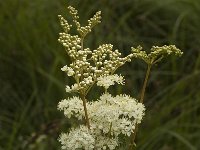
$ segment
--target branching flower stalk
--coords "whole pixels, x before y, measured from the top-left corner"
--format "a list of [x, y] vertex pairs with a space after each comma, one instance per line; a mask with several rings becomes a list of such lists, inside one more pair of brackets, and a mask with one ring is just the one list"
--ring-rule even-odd
[[84, 112], [85, 114], [86, 124], [88, 128], [89, 129], [90, 129], [90, 125], [89, 118], [87, 110], [87, 101], [85, 97], [85, 94], [80, 94], [80, 96], [83, 102]]
[[[151, 53], [149, 54], [147, 54], [144, 50], [143, 52], [141, 47], [138, 47], [138, 49], [132, 48], [133, 54], [134, 52], [134, 57], [141, 59], [147, 64], [147, 70], [145, 76], [144, 82], [142, 88], [140, 96], [140, 101], [138, 102], [143, 103], [144, 101], [144, 97], [148, 81], [150, 75], [151, 69], [154, 64], [156, 64], [161, 61], [164, 57], [171, 54], [176, 54], [174, 55], [180, 56], [184, 53], [179, 49], [177, 48], [173, 45], [167, 46], [166, 45], [161, 47], [155, 46], [154, 45], [151, 49]], [[133, 134], [132, 135], [131, 143], [129, 149], [132, 150], [135, 145], [136, 147], [135, 140], [138, 128], [138, 123], [135, 128], [135, 130]]]
[[[147, 70], [145, 76], [144, 82], [142, 88], [140, 97], [140, 101], [138, 102], [143, 103], [144, 99], [144, 97], [148, 81], [150, 74], [151, 68], [152, 66], [151, 65], [147, 65]], [[138, 124], [136, 124], [134, 132], [131, 136], [133, 138], [130, 139], [131, 141], [129, 148], [129, 150], [135, 149], [134, 148], [136, 145], [135, 140], [138, 129]]]
[[150, 74], [151, 69], [151, 65], [147, 65], [147, 69], [144, 81], [142, 88], [140, 99], [140, 102], [143, 103], [144, 99], [145, 92], [146, 90], [147, 84]]
[[[174, 46], [152, 47], [150, 55], [145, 53], [139, 45], [137, 48], [132, 48], [132, 53], [125, 57], [120, 56], [123, 55], [117, 50], [113, 50], [113, 45], [109, 44], [103, 44], [93, 51], [89, 48], [84, 48], [84, 39], [92, 30], [95, 26], [101, 22], [101, 11], [97, 12], [93, 17], [88, 20], [88, 24], [86, 26], [82, 26], [78, 20], [79, 19], [78, 12], [75, 8], [69, 6], [68, 9], [73, 21], [73, 26], [59, 14], [60, 21], [63, 31], [60, 35], [58, 40], [64, 47], [71, 60], [70, 66], [66, 65], [60, 69], [65, 72], [66, 72], [67, 76], [72, 77], [75, 82], [73, 86], [66, 85], [66, 92], [76, 92], [79, 96], [72, 97], [60, 101], [57, 108], [65, 113], [63, 114], [68, 118], [74, 117], [82, 122], [84, 120], [86, 124], [80, 124], [75, 127], [72, 127], [68, 133], [62, 133], [59, 138], [63, 149], [68, 150], [76, 150], [80, 149], [87, 150], [114, 150], [121, 146], [120, 138], [121, 136], [128, 137], [136, 136], [137, 128], [138, 124], [140, 124], [144, 115], [145, 107], [143, 104], [144, 95], [148, 79], [152, 65], [158, 62], [166, 55], [173, 53], [181, 55], [181, 51]], [[132, 58], [139, 58], [147, 62], [148, 68], [141, 94], [141, 97], [139, 101], [129, 96], [124, 94], [113, 96], [108, 91], [111, 85], [118, 84], [125, 85], [124, 77], [120, 75], [114, 74], [117, 69], [128, 61], [131, 61]], [[91, 89], [95, 84], [100, 87], [103, 87], [105, 91], [97, 100], [86, 100], [86, 98]], [[77, 34], [73, 35], [69, 33], [71, 28], [72, 27], [76, 27]], [[132, 138], [133, 143], [136, 138]]]

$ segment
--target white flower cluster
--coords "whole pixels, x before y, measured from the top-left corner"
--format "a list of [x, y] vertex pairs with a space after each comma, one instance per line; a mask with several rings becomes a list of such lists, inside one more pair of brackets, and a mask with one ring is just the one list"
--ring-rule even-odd
[[78, 84], [75, 83], [75, 84], [71, 86], [71, 89], [70, 86], [66, 86], [65, 90], [66, 90], [67, 93], [74, 92], [78, 91], [80, 89]]
[[110, 137], [102, 136], [102, 135], [97, 133], [96, 135], [96, 139], [95, 148], [98, 150], [105, 150], [109, 149], [110, 150], [114, 150], [119, 144], [118, 139], [117, 137], [113, 138], [115, 137]]
[[84, 27], [80, 25], [79, 21], [77, 20], [79, 19], [78, 12], [76, 9], [70, 6], [68, 8], [69, 12], [73, 18], [73, 22], [74, 22], [81, 37], [85, 37], [90, 31], [91, 33], [91, 29], [96, 25], [101, 22], [101, 11], [96, 12], [96, 13], [93, 17], [88, 20], [88, 25], [84, 26]]
[[60, 141], [62, 145], [62, 149], [67, 150], [75, 150], [80, 149], [89, 150], [93, 150], [94, 148], [95, 141], [94, 137], [90, 134], [90, 132], [87, 127], [82, 125], [78, 128], [72, 129], [71, 130], [68, 134], [62, 133], [59, 138], [59, 142]]
[[149, 57], [156, 57], [160, 55], [165, 54], [169, 55], [173, 53], [176, 55], [180, 56], [184, 53], [179, 49], [175, 47], [177, 46], [173, 45], [168, 45], [170, 46], [165, 45], [160, 47], [158, 46], [152, 46], [151, 50], [151, 54], [150, 52]]
[[84, 115], [84, 113], [82, 101], [79, 97], [71, 97], [73, 98], [65, 99], [59, 102], [58, 106], [58, 110], [62, 111], [62, 110], [64, 111], [64, 115], [69, 118], [71, 118], [72, 114], [73, 115], [78, 119], [81, 120]]
[[[115, 97], [111, 96], [111, 94], [103, 94], [97, 101], [91, 102], [87, 104], [89, 118], [92, 125], [90, 132], [91, 135], [95, 140], [96, 145], [94, 146], [100, 148], [107, 147], [112, 150], [118, 145], [118, 137], [121, 133], [126, 136], [130, 136], [134, 131], [135, 125], [141, 123], [142, 118], [144, 115], [145, 108], [143, 104], [139, 103], [133, 98], [129, 96], [125, 95], [119, 95]], [[83, 107], [82, 100], [77, 97], [74, 97], [67, 100], [64, 100], [59, 103], [58, 108], [59, 110], [63, 110], [65, 115], [69, 118], [73, 115], [79, 120], [84, 118], [84, 112]], [[81, 137], [76, 137], [77, 134], [73, 133], [72, 135], [71, 131], [69, 135], [71, 136], [70, 139], [75, 139]], [[65, 140], [65, 145], [70, 145], [69, 141]], [[79, 129], [75, 131], [79, 133]]]
[[70, 66], [69, 68], [66, 64], [65, 66], [61, 68], [61, 70], [67, 72], [68, 77], [69, 76], [73, 76], [75, 72], [74, 71]]
[[120, 57], [123, 55], [117, 50], [113, 50], [113, 45], [109, 44], [105, 44], [101, 45], [95, 50], [91, 50], [83, 47], [83, 40], [87, 33], [89, 33], [94, 26], [100, 23], [101, 17], [101, 12], [97, 12], [93, 17], [88, 20], [88, 26], [82, 27], [78, 21], [79, 15], [78, 17], [78, 12], [74, 7], [69, 6], [68, 8], [70, 13], [77, 28], [79, 35], [71, 35], [69, 32], [71, 27], [65, 19], [60, 15], [59, 16], [61, 24], [64, 30], [60, 35], [58, 41], [65, 47], [66, 51], [70, 58], [72, 62], [69, 66], [64, 66], [61, 70], [66, 72], [68, 76], [72, 76], [75, 80], [76, 84], [71, 87], [67, 87], [66, 91], [70, 92], [74, 92], [74, 91], [83, 93], [89, 89], [96, 81], [98, 77], [107, 75], [112, 74], [116, 71], [116, 69], [123, 65], [125, 62], [130, 61], [134, 54], [130, 54], [125, 57]]
[[123, 76], [120, 76], [116, 74], [113, 75], [101, 76], [97, 78], [97, 86], [102, 86], [106, 89], [110, 88], [108, 87], [115, 84], [115, 82], [119, 84], [123, 84], [122, 85], [124, 84], [124, 80]]
[[86, 87], [94, 82], [91, 76], [90, 76], [86, 78], [85, 78], [79, 83], [77, 84], [76, 82], [75, 84], [71, 86], [71, 89], [70, 86], [66, 86], [66, 91], [67, 93], [74, 92], [78, 92], [78, 91], [83, 89], [86, 88], [88, 88]]
[[118, 67], [122, 66], [125, 62], [130, 61], [133, 56], [133, 54], [129, 54], [129, 55], [123, 58], [121, 58], [121, 54], [118, 50], [114, 50], [113, 52], [113, 45], [111, 44], [102, 44], [104, 45], [100, 45], [97, 49], [93, 51], [91, 59], [93, 60], [96, 66], [96, 68], [95, 69], [97, 73], [102, 73], [102, 72], [107, 75], [110, 73], [112, 74]]
[[160, 47], [158, 46], [151, 46], [153, 47], [149, 50], [151, 51], [150, 53], [146, 53], [146, 51], [143, 51], [141, 46], [136, 47], [138, 48], [133, 48], [132, 46], [132, 51], [135, 58], [138, 58], [144, 60], [147, 64], [151, 65], [160, 61], [161, 61], [161, 60], [165, 55], [169, 55], [174, 54], [178, 56], [180, 56], [184, 53], [179, 49], [175, 47], [177, 46], [173, 45], [168, 45], [170, 46], [165, 45]]
[[69, 31], [72, 26], [73, 25], [68, 25], [70, 24], [66, 21], [68, 20], [66, 20], [60, 15], [58, 15], [61, 25], [66, 33]]
[[97, 129], [101, 130], [105, 134], [110, 134], [113, 136], [117, 136], [122, 133], [122, 134], [130, 136], [131, 132], [132, 134], [136, 124], [140, 123], [144, 114], [144, 112], [145, 108], [143, 104], [139, 103], [133, 98], [129, 96], [125, 95], [119, 95], [115, 97], [113, 97], [109, 94], [103, 94], [98, 101], [93, 102], [88, 105], [88, 113], [93, 124], [95, 124]]
[[80, 50], [81, 48], [81, 39], [76, 35], [71, 35], [67, 33], [64, 32], [59, 34], [60, 36], [58, 40], [66, 49], [66, 51], [71, 58], [71, 59], [75, 60], [77, 58], [75, 57], [79, 57], [75, 54], [77, 54], [77, 50]]
[[[111, 137], [101, 136], [103, 135], [99, 132], [95, 132], [95, 130], [94, 128], [90, 129], [90, 130], [85, 126], [84, 125], [80, 125], [80, 127], [76, 128], [72, 128], [69, 133], [62, 133], [59, 138], [59, 142], [61, 142], [62, 146], [61, 148], [65, 150], [75, 150], [79, 149], [90, 150], [95, 150], [93, 149], [100, 150], [107, 150], [107, 148], [110, 150], [114, 150], [118, 145], [118, 137]], [[93, 125], [91, 126], [93, 127]]]
[[118, 50], [113, 50], [113, 45], [107, 44], [100, 45], [97, 49], [91, 50], [88, 48], [84, 48], [83, 43], [84, 38], [91, 30], [94, 26], [101, 22], [101, 12], [97, 12], [93, 17], [88, 20], [88, 25], [82, 27], [78, 20], [79, 19], [78, 12], [75, 8], [69, 6], [68, 8], [75, 24], [79, 35], [73, 35], [69, 34], [70, 29], [72, 26], [61, 16], [59, 16], [61, 25], [65, 31], [60, 34], [58, 41], [65, 47], [66, 51], [70, 58], [71, 62], [69, 66], [65, 66], [60, 69], [68, 74], [66, 75], [73, 77], [75, 81], [75, 84], [71, 86], [66, 86], [66, 92], [78, 92], [80, 96], [62, 100], [58, 105], [58, 110], [64, 111], [64, 115], [69, 118], [73, 116], [79, 120], [84, 120], [87, 126], [81, 125], [77, 128], [72, 128], [68, 134], [61, 134], [59, 140], [62, 145], [62, 149], [73, 150], [79, 149], [90, 150], [96, 149], [97, 150], [107, 150], [105, 149], [114, 150], [119, 144], [118, 139], [119, 135], [130, 136], [134, 131], [135, 125], [141, 122], [145, 109], [143, 104], [139, 103], [132, 97], [125, 95], [119, 95], [114, 97], [107, 93], [103, 94], [97, 101], [91, 102], [87, 102], [85, 98], [88, 92], [95, 83], [99, 86], [103, 86], [106, 90], [112, 85], [116, 83], [120, 84], [124, 84], [124, 78], [120, 75], [114, 74], [115, 71], [126, 62], [131, 60], [134, 54], [130, 54], [124, 58]]

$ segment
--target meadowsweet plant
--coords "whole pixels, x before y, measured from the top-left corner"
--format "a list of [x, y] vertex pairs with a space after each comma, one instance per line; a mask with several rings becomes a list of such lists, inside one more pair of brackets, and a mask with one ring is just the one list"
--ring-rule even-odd
[[[101, 12], [99, 11], [91, 18], [88, 20], [88, 24], [86, 26], [82, 26], [79, 20], [78, 11], [69, 5], [68, 9], [73, 21], [73, 25], [69, 24], [67, 20], [60, 15], [59, 16], [60, 21], [63, 31], [60, 35], [58, 40], [64, 47], [68, 56], [70, 57], [71, 63], [62, 67], [61, 70], [74, 80], [74, 85], [66, 85], [66, 92], [72, 92], [77, 93], [78, 96], [70, 97], [59, 102], [58, 107], [59, 110], [64, 112], [64, 115], [68, 118], [75, 117], [78, 121], [79, 119], [81, 123], [71, 128], [69, 132], [61, 133], [59, 140], [62, 146], [62, 149], [71, 150], [76, 150], [80, 149], [87, 150], [113, 150], [119, 148], [121, 144], [120, 140], [121, 136], [130, 137], [130, 149], [132, 149], [138, 126], [141, 122], [145, 111], [145, 107], [143, 104], [144, 95], [147, 82], [151, 67], [162, 59], [166, 55], [174, 53], [178, 55], [182, 55], [182, 52], [174, 46], [152, 47], [150, 55], [148, 54], [139, 46], [136, 48], [132, 48], [131, 54], [125, 57], [117, 50], [113, 50], [113, 45], [109, 44], [103, 44], [94, 50], [84, 47], [84, 42], [85, 38], [92, 30], [95, 26], [101, 22]], [[125, 85], [125, 78], [121, 75], [115, 74], [115, 72], [120, 66], [124, 65], [127, 61], [131, 61], [132, 58], [138, 58], [144, 60], [148, 66], [147, 74], [144, 83], [140, 100], [133, 98], [128, 95], [124, 94], [113, 96], [107, 91], [112, 85], [117, 84]], [[88, 100], [87, 96], [91, 89], [95, 84], [103, 88], [105, 90], [97, 100]], [[78, 33], [74, 35], [70, 34], [70, 30], [73, 26]]]

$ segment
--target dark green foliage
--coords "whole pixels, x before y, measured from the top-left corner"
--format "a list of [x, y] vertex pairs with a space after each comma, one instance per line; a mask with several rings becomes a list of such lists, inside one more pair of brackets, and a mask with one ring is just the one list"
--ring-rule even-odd
[[[66, 8], [69, 4], [75, 7], [79, 10], [83, 23], [97, 11], [102, 10], [102, 21], [87, 38], [85, 45], [94, 48], [103, 43], [112, 43], [126, 56], [131, 50], [130, 46], [142, 45], [146, 50], [153, 45], [173, 44], [185, 52], [181, 58], [172, 57], [157, 66], [154, 66], [145, 98], [145, 104], [147, 107], [146, 116], [142, 124], [139, 129], [137, 140], [137, 150], [195, 150], [200, 149], [200, 56], [200, 0], [167, 0], [163, 1], [159, 0], [100, 0], [96, 1], [92, 0], [79, 0], [73, 1], [51, 0], [36, 0], [32, 1], [24, 0], [1, 0], [0, 3], [0, 150], [13, 150], [24, 149], [51, 150], [60, 149], [60, 145], [57, 141], [58, 135], [63, 127], [62, 131], [67, 131], [68, 128], [75, 120], [66, 120], [63, 115], [56, 109], [58, 101], [67, 96], [64, 90], [66, 84], [70, 84], [70, 80], [61, 72], [60, 68], [69, 61], [62, 46], [57, 42], [58, 34], [62, 29], [61, 29], [57, 15], [60, 14], [70, 19], [66, 14]], [[133, 96], [137, 97], [141, 88], [146, 67], [142, 61], [134, 61], [129, 63], [123, 68], [119, 70], [126, 78], [127, 85], [122, 88], [113, 88], [113, 93], [118, 93], [122, 91]], [[96, 96], [93, 88], [94, 94], [88, 97]]]

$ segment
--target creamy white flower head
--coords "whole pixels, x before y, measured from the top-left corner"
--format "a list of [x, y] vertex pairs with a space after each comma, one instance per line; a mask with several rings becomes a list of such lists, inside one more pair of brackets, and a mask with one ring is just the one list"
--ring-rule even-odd
[[68, 66], [66, 65], [62, 67], [61, 70], [63, 71], [67, 71]]
[[88, 108], [88, 113], [90, 117], [91, 122], [96, 125], [96, 129], [100, 130], [105, 134], [109, 134], [113, 136], [118, 136], [119, 134], [123, 134], [127, 136], [130, 136], [134, 131], [136, 123], [140, 123], [144, 115], [145, 108], [143, 104], [142, 103], [138, 103], [137, 100], [127, 95], [119, 95], [115, 97], [114, 97], [109, 94], [103, 94], [98, 101], [93, 102], [89, 103]]
[[71, 67], [69, 67], [66, 65], [60, 69], [63, 71], [68, 73], [66, 74], [69, 76], [73, 76], [75, 72], [74, 71]]
[[68, 86], [67, 85], [65, 89], [67, 93], [68, 93], [72, 92], [71, 88]]
[[116, 83], [124, 85], [122, 84], [124, 84], [124, 80], [123, 76], [115, 74], [113, 75], [101, 76], [98, 78], [97, 79], [97, 86], [102, 86], [106, 89], [110, 88], [108, 87], [115, 84]]
[[118, 137], [116, 137], [110, 138], [105, 136], [99, 135], [96, 137], [96, 141], [95, 145], [97, 149], [98, 150], [108, 150], [106, 149], [112, 150], [116, 149], [116, 148], [118, 145]]
[[69, 66], [67, 72], [68, 76], [73, 76], [75, 72], [74, 73], [73, 69], [70, 67]]
[[66, 92], [78, 92], [82, 99], [78, 97], [74, 97], [62, 100], [58, 105], [58, 110], [64, 111], [64, 115], [69, 118], [72, 116], [77, 118], [82, 124], [82, 119], [87, 122], [87, 127], [82, 125], [77, 128], [72, 128], [69, 133], [61, 134], [59, 140], [62, 145], [62, 149], [71, 150], [76, 150], [80, 149], [89, 150], [114, 150], [119, 145], [118, 136], [122, 134], [129, 137], [134, 131], [135, 125], [141, 122], [144, 115], [144, 111], [145, 109], [143, 104], [137, 102], [137, 100], [126, 95], [121, 95], [114, 97], [109, 94], [103, 94], [97, 101], [89, 102], [85, 99], [92, 86], [97, 82], [97, 86], [101, 86], [104, 87], [106, 92], [111, 85], [118, 84], [124, 84], [124, 80], [123, 76], [115, 74], [111, 75], [121, 66], [125, 64], [125, 62], [130, 61], [134, 55], [130, 54], [124, 58], [118, 50], [113, 50], [113, 45], [109, 44], [103, 44], [93, 50], [84, 47], [82, 43], [85, 37], [92, 29], [96, 25], [101, 21], [101, 12], [97, 12], [93, 17], [88, 20], [88, 24], [86, 26], [82, 26], [78, 19], [78, 11], [69, 5], [68, 9], [79, 35], [70, 34], [70, 29], [72, 26], [61, 16], [59, 16], [60, 22], [64, 30], [60, 35], [58, 41], [64, 46], [67, 53], [70, 58], [71, 62], [68, 67], [67, 65], [61, 68], [68, 76], [72, 76], [76, 83], [71, 86], [66, 86]]
[[94, 149], [95, 141], [94, 137], [90, 134], [90, 132], [87, 127], [82, 125], [78, 128], [74, 129], [75, 128], [71, 129], [71, 130], [68, 134], [62, 133], [59, 138], [58, 140], [60, 141], [62, 145], [62, 149], [73, 150], [81, 149], [88, 150], [92, 150]]
[[81, 119], [84, 117], [84, 113], [82, 100], [78, 97], [71, 97], [73, 98], [65, 99], [63, 100], [58, 103], [58, 110], [63, 111], [64, 111], [64, 115], [69, 118], [71, 118], [72, 114], [73, 115], [78, 119], [80, 120]]
[[[116, 148], [119, 144], [117, 139], [120, 134], [122, 134], [126, 136], [130, 136], [134, 131], [135, 125], [140, 123], [144, 115], [145, 108], [143, 104], [137, 102], [137, 100], [127, 95], [119, 95], [114, 97], [110, 94], [106, 93], [101, 96], [98, 101], [90, 102], [87, 105], [88, 109], [88, 113], [91, 125], [90, 132], [91, 136], [95, 138], [95, 146], [97, 149], [106, 148], [111, 150]], [[73, 115], [75, 117], [79, 120], [81, 120], [85, 117], [82, 100], [78, 97], [75, 97], [63, 100], [58, 104], [58, 109], [64, 111], [65, 116], [69, 118]], [[66, 134], [62, 134], [63, 138], [61, 139], [66, 139]], [[82, 139], [81, 135], [85, 133], [79, 133], [80, 139]], [[65, 142], [65, 143], [69, 143], [65, 145], [61, 144], [65, 147], [71, 143]], [[78, 129], [74, 129], [72, 134], [75, 134], [75, 130], [78, 131]], [[76, 147], [80, 149], [80, 146]], [[78, 136], [74, 138], [78, 138]], [[63, 141], [65, 140], [60, 140]]]
[[68, 86], [67, 85], [65, 89], [67, 93], [74, 92], [79, 90], [79, 85], [75, 83], [75, 84], [71, 86], [71, 88]]

